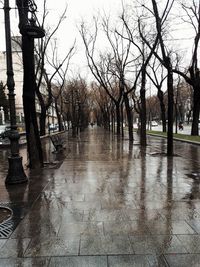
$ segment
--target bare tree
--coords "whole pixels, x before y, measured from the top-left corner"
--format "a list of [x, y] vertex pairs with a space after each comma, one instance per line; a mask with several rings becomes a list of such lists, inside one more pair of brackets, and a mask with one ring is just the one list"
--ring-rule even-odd
[[[122, 88], [119, 84], [119, 81], [111, 70], [111, 65], [113, 64], [112, 60], [113, 58], [113, 54], [109, 53], [101, 54], [101, 52], [98, 56], [98, 60], [95, 60], [95, 47], [97, 38], [98, 30], [97, 20], [95, 18], [94, 21], [94, 32], [91, 36], [90, 34], [86, 27], [84, 23], [81, 24], [80, 30], [79, 30], [85, 46], [88, 65], [93, 75], [97, 81], [104, 89], [111, 99], [115, 105], [116, 110], [117, 128], [117, 135], [120, 135], [120, 105], [122, 100], [123, 92]], [[111, 44], [112, 48], [115, 48], [112, 46]]]
[[93, 82], [91, 85], [92, 91], [92, 101], [96, 103], [95, 107], [95, 111], [97, 120], [97, 125], [100, 126], [104, 126], [105, 129], [109, 129], [110, 131], [110, 123], [112, 126], [112, 131], [114, 131], [114, 110], [113, 103], [108, 95], [104, 89], [98, 84]]
[[[42, 22], [42, 26], [47, 28], [46, 31], [46, 35], [44, 39], [39, 40], [37, 46], [35, 47], [36, 59], [37, 59], [36, 72], [37, 81], [36, 92], [41, 107], [40, 120], [40, 135], [45, 135], [46, 129], [46, 121], [47, 111], [51, 105], [53, 101], [52, 84], [55, 79], [60, 76], [59, 71], [67, 61], [67, 67], [72, 55], [74, 50], [75, 42], [69, 50], [61, 61], [58, 60], [56, 42], [53, 38], [55, 35], [61, 24], [66, 18], [67, 6], [66, 6], [57, 23], [55, 27], [51, 28], [45, 25], [46, 19], [49, 13], [47, 7], [47, 2], [48, 1], [44, 0]], [[49, 66], [51, 67], [51, 72], [48, 72]], [[46, 93], [43, 92], [44, 87], [46, 87]], [[48, 51], [50, 45], [51, 47], [51, 51]]]
[[72, 136], [75, 137], [77, 136], [79, 132], [83, 130], [88, 124], [89, 111], [88, 104], [89, 103], [88, 98], [88, 88], [86, 83], [84, 79], [79, 76], [78, 78], [74, 78], [66, 82], [64, 90], [63, 93], [63, 99], [65, 106], [67, 106], [68, 117], [71, 122], [72, 130]]
[[183, 71], [182, 71], [177, 67], [173, 69], [174, 72], [182, 76], [185, 80], [193, 89], [193, 117], [191, 135], [199, 135], [199, 130], [198, 126], [200, 109], [200, 74], [199, 67], [198, 52], [200, 36], [200, 1], [194, 0], [189, 4], [185, 4], [184, 1], [181, 5], [186, 15], [182, 19], [185, 23], [189, 24], [193, 29], [195, 33], [195, 34], [191, 59], [190, 66]]
[[147, 71], [147, 74], [149, 78], [157, 90], [157, 96], [159, 100], [160, 106], [161, 116], [162, 124], [162, 128], [163, 132], [166, 132], [166, 110], [164, 100], [164, 93], [162, 90], [163, 82], [165, 81], [166, 77], [165, 73], [164, 75], [164, 70], [163, 65], [158, 63], [156, 59], [156, 57], [154, 57], [154, 61], [149, 64], [150, 70], [150, 72]]
[[134, 25], [129, 25], [124, 11], [121, 17], [123, 23], [126, 29], [127, 35], [127, 37], [123, 36], [123, 38], [130, 40], [131, 44], [137, 49], [139, 54], [136, 58], [139, 62], [138, 66], [138, 70], [134, 81], [132, 81], [132, 85], [130, 89], [126, 91], [126, 94], [133, 93], [133, 97], [135, 94], [136, 87], [138, 84], [138, 80], [140, 77], [140, 101], [137, 101], [137, 108], [136, 106], [136, 102], [134, 99], [135, 107], [140, 117], [140, 124], [141, 124], [139, 128], [140, 134], [140, 142], [142, 146], [146, 146], [146, 70], [149, 62], [157, 46], [158, 42], [158, 36], [157, 36], [154, 41], [153, 46], [150, 50], [149, 48], [146, 44], [143, 39], [145, 38], [146, 33], [146, 29], [145, 25], [141, 23], [141, 19], [139, 17], [136, 26], [137, 24], [137, 34], [135, 34], [135, 27], [132, 26]]
[[[159, 54], [154, 51], [154, 54], [160, 61], [166, 69], [167, 71], [167, 79], [168, 101], [168, 121], [167, 142], [167, 155], [172, 157], [173, 153], [173, 71], [171, 59], [170, 54], [166, 47], [164, 40], [164, 30], [163, 32], [164, 24], [168, 17], [172, 7], [174, 3], [174, 0], [167, 0], [167, 1], [164, 7], [162, 14], [159, 14], [158, 6], [156, 0], [151, 0], [152, 4], [152, 9], [146, 7], [153, 16], [155, 20], [156, 26], [157, 37], [159, 41], [159, 45], [161, 52], [161, 56], [159, 56]], [[147, 45], [152, 51], [152, 47], [148, 40], [143, 36], [145, 35], [141, 34], [142, 38]]]
[[108, 71], [119, 81], [119, 85], [120, 91], [123, 95], [123, 98], [121, 102], [121, 110], [122, 132], [123, 136], [123, 102], [125, 106], [128, 124], [129, 140], [133, 142], [133, 122], [132, 109], [130, 105], [129, 96], [132, 90], [130, 90], [130, 86], [128, 86], [127, 73], [129, 73], [132, 67], [134, 60], [134, 56], [130, 53], [131, 45], [131, 40], [127, 38], [124, 38], [124, 32], [125, 28], [122, 23], [121, 29], [119, 34], [119, 26], [117, 29], [116, 27], [112, 30], [109, 26], [109, 19], [104, 15], [103, 22], [103, 29], [105, 33], [113, 52], [113, 58], [109, 57], [110, 59], [110, 63], [108, 66]]
[[[66, 82], [66, 77], [70, 62], [71, 59], [74, 53], [74, 43], [73, 45], [69, 50], [65, 57], [60, 62], [58, 59], [56, 46], [56, 42], [53, 48], [52, 55], [53, 55], [51, 59], [48, 58], [47, 61], [49, 65], [50, 66], [51, 66], [53, 70], [53, 75], [52, 73], [49, 80], [49, 78], [47, 74], [45, 72], [46, 76], [45, 77], [48, 90], [49, 94], [49, 98], [45, 107], [47, 111], [48, 109], [53, 102], [55, 103], [55, 109], [58, 121], [59, 129], [60, 132], [63, 128], [62, 120], [61, 116], [62, 102], [62, 93], [64, 89]], [[54, 84], [53, 79], [54, 77], [55, 82]], [[56, 74], [58, 77], [55, 79]], [[46, 111], [45, 114], [46, 116]]]

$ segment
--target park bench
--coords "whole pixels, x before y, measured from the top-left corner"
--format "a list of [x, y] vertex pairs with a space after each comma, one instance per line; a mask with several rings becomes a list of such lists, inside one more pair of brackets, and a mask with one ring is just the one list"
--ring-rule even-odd
[[56, 152], [57, 152], [61, 151], [64, 147], [65, 140], [65, 136], [64, 133], [60, 133], [56, 134], [50, 135], [50, 138], [55, 148]]

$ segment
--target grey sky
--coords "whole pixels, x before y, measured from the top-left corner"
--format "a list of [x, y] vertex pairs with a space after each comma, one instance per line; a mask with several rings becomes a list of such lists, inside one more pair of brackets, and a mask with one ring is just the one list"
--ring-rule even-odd
[[[103, 12], [103, 9], [106, 14], [112, 14], [112, 16], [118, 16], [120, 12], [122, 4], [121, 5], [122, 0], [77, 0], [47, 0], [47, 7], [49, 11], [48, 22], [50, 25], [56, 24], [67, 3], [68, 8], [65, 20], [58, 31], [56, 36], [58, 45], [58, 52], [61, 56], [66, 53], [71, 46], [75, 39], [76, 39], [77, 52], [73, 58], [72, 61], [71, 69], [85, 75], [86, 73], [86, 62], [84, 52], [84, 47], [78, 31], [77, 26], [83, 18], [84, 21], [91, 21], [93, 15], [97, 15], [99, 11]], [[181, 50], [182, 55], [187, 54], [187, 48], [192, 41], [191, 38], [193, 32], [186, 30], [186, 25], [182, 24], [177, 24], [171, 33], [172, 37], [176, 36], [177, 38], [175, 45], [183, 50]], [[16, 10], [12, 9], [10, 12], [11, 24], [12, 33], [15, 35], [19, 34], [18, 27], [18, 15]], [[4, 31], [4, 20], [3, 11], [1, 8], [0, 21], [0, 36], [2, 36], [0, 44], [0, 50], [5, 50]], [[38, 7], [38, 17], [42, 9], [42, 0], [35, 0]], [[15, 0], [10, 0], [10, 5], [13, 9], [15, 6]], [[127, 0], [123, 0], [124, 4], [129, 3], [133, 1]], [[179, 13], [178, 9], [174, 9], [174, 14]], [[103, 46], [103, 41], [101, 45]], [[191, 50], [192, 45], [190, 45]]]

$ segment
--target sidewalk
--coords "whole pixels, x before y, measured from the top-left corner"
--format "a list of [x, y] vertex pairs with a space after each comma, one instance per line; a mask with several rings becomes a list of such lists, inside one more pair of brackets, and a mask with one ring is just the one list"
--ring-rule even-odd
[[[11, 208], [14, 216], [4, 224], [8, 233], [4, 233], [0, 224], [0, 266], [47, 266], [92, 267], [175, 266], [179, 267], [200, 266], [200, 155], [199, 146], [186, 143], [175, 142], [174, 146], [176, 157], [168, 158], [162, 153], [166, 151], [166, 140], [148, 136], [148, 147], [142, 151], [136, 136], [132, 146], [127, 139], [119, 140], [101, 129], [93, 127], [87, 130], [77, 139], [68, 138], [67, 149], [63, 151], [65, 158], [61, 166], [57, 169], [47, 168], [32, 171], [28, 174], [30, 178], [29, 184], [5, 187], [4, 183], [7, 170], [7, 162], [0, 165], [0, 193], [1, 205]], [[7, 155], [7, 150], [0, 150], [0, 158], [1, 164]]]

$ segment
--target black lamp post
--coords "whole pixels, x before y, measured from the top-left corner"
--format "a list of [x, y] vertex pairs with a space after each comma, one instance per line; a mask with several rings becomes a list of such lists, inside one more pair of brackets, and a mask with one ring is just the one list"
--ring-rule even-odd
[[7, 73], [7, 85], [9, 93], [8, 94], [9, 98], [10, 118], [10, 131], [9, 135], [11, 151], [11, 155], [8, 157], [9, 165], [8, 172], [5, 183], [8, 184], [16, 184], [23, 183], [28, 181], [28, 179], [24, 171], [22, 163], [22, 158], [19, 154], [19, 140], [20, 136], [17, 130], [16, 120], [15, 99], [15, 94], [14, 92], [15, 88], [13, 68], [12, 59], [11, 38], [10, 31], [10, 18], [9, 13], [10, 9], [9, 4], [9, 0], [4, 0], [5, 27], [6, 47], [6, 51]]
[[[36, 10], [37, 12], [37, 7], [34, 1], [35, 0], [16, 0], [19, 12], [19, 26], [20, 32], [22, 35], [23, 36], [27, 36], [34, 39], [37, 38], [41, 38], [45, 36], [45, 32], [43, 28], [38, 25], [39, 23], [35, 14]], [[31, 14], [31, 16], [29, 19], [29, 14]]]

